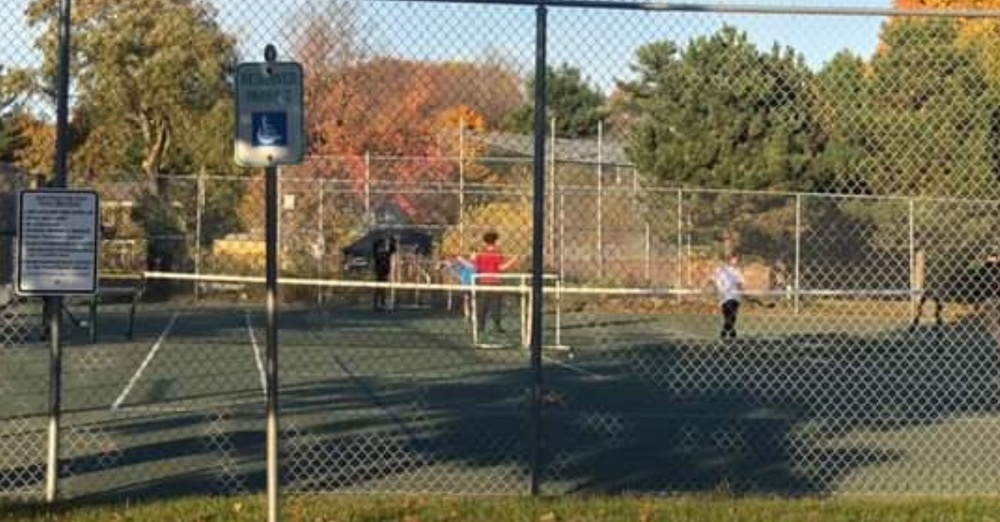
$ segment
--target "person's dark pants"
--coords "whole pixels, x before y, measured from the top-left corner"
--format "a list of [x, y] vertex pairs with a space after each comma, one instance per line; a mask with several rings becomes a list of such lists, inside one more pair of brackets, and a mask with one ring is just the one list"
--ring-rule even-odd
[[477, 327], [480, 332], [484, 331], [487, 318], [491, 318], [495, 327], [495, 331], [499, 332], [503, 331], [501, 324], [502, 310], [502, 294], [495, 292], [479, 292], [476, 296], [476, 311]]
[[[383, 287], [374, 288], [373, 297], [373, 307], [376, 311], [387, 310], [388, 308], [388, 289]], [[389, 272], [376, 272], [375, 277], [376, 282], [383, 283], [389, 281]]]
[[723, 324], [721, 334], [721, 339], [736, 339], [736, 331], [735, 327], [737, 319], [740, 303], [735, 300], [728, 300], [721, 304], [721, 308], [723, 319]]

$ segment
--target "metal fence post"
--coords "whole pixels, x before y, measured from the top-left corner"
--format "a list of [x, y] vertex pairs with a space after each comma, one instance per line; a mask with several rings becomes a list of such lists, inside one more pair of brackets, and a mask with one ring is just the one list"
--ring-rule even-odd
[[918, 301], [918, 297], [916, 293], [920, 284], [918, 280], [918, 274], [916, 270], [915, 222], [915, 205], [913, 197], [908, 198], [908, 239], [909, 271], [911, 314], [915, 314], [917, 309]]
[[371, 202], [371, 161], [370, 152], [366, 150], [364, 156], [364, 196], [365, 218], [370, 227], [373, 221]]
[[465, 169], [465, 159], [464, 150], [465, 146], [464, 133], [465, 129], [464, 116], [461, 116], [459, 122], [459, 192], [459, 215], [458, 219], [459, 233], [459, 255], [465, 255], [464, 234], [464, 211], [465, 203], [464, 199]]
[[534, 112], [534, 185], [531, 308], [530, 350], [532, 375], [531, 398], [531, 465], [529, 491], [532, 496], [539, 495], [542, 469], [543, 434], [542, 417], [543, 376], [542, 358], [543, 308], [544, 304], [543, 289], [546, 197], [544, 124], [546, 114], [546, 71], [547, 7], [542, 3], [536, 7], [535, 73]]
[[[48, 450], [46, 472], [46, 499], [50, 504], [58, 499], [61, 411], [62, 333], [61, 326], [63, 299], [59, 296], [45, 298], [44, 312], [47, 324], [50, 344], [48, 412], [49, 416], [48, 429]], [[59, 58], [56, 82], [57, 108], [55, 166], [51, 187], [65, 189], [68, 185], [68, 158], [70, 143], [68, 98], [70, 78], [72, 7], [71, 0], [59, 0]]]
[[556, 118], [553, 116], [550, 120], [549, 128], [550, 136], [549, 164], [550, 170], [548, 184], [549, 201], [548, 202], [549, 206], [548, 225], [550, 228], [548, 238], [548, 245], [550, 253], [554, 248], [555, 197], [556, 189]]
[[795, 199], [795, 236], [794, 259], [794, 288], [793, 309], [795, 314], [799, 314], [800, 308], [801, 269], [801, 255], [802, 219], [802, 198], [801, 194], [796, 194]]
[[565, 192], [564, 188], [560, 188], [559, 191], [559, 277], [560, 281], [565, 281]]
[[603, 121], [598, 120], [597, 149], [598, 158], [597, 171], [597, 243], [598, 265], [598, 277], [603, 279], [604, 275], [603, 227], [603, 152], [602, 148], [603, 144]]
[[[196, 226], [194, 252], [194, 267], [196, 276], [201, 274], [201, 264], [202, 258], [201, 251], [203, 228], [202, 224], [203, 220], [205, 200], [205, 187], [204, 183], [205, 171], [205, 167], [202, 165], [198, 175], [196, 189]], [[195, 301], [199, 301], [199, 281], [193, 281], [193, 291]]]
[[[317, 204], [317, 231], [318, 235], [317, 240], [318, 244], [316, 249], [317, 267], [317, 276], [321, 278], [325, 276], [325, 262], [326, 250], [325, 227], [324, 223], [325, 185], [324, 180], [320, 179], [317, 182], [318, 199]], [[322, 289], [317, 289], [317, 299], [319, 303], [323, 303], [323, 293]]]
[[[684, 286], [683, 269], [684, 268], [683, 245], [684, 222], [683, 215], [683, 189], [677, 189], [677, 212], [676, 249], [676, 254], [675, 258], [676, 262], [676, 287], [680, 288]], [[649, 227], [647, 221], [647, 235]], [[649, 262], [647, 255], [647, 266]]]

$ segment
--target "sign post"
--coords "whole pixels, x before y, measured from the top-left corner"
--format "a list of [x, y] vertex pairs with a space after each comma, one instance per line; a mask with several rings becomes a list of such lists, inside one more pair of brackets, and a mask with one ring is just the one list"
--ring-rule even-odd
[[265, 63], [245, 63], [238, 65], [236, 75], [236, 137], [234, 160], [239, 166], [265, 168], [265, 246], [266, 330], [265, 364], [266, 368], [266, 410], [267, 488], [268, 522], [279, 521], [279, 488], [278, 359], [278, 336], [277, 283], [278, 165], [302, 163], [304, 155], [303, 74], [301, 65], [294, 62], [276, 62], [277, 52], [272, 44], [265, 48]]
[[97, 292], [99, 257], [99, 199], [96, 192], [62, 190], [57, 189], [23, 190], [18, 193], [15, 293], [24, 296], [45, 296], [44, 313], [50, 345], [49, 372], [49, 434], [46, 476], [46, 498], [48, 502], [55, 502], [58, 492], [59, 437], [61, 414], [61, 386], [62, 338], [61, 321], [64, 295], [92, 295]]

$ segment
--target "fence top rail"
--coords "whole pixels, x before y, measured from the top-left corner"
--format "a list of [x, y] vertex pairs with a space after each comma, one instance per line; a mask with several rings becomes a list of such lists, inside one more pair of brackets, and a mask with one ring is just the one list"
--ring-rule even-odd
[[[637, 181], [635, 186], [607, 184], [600, 189], [607, 194], [641, 192], [647, 194], [658, 194], [671, 193], [689, 195], [708, 194], [771, 197], [795, 197], [852, 200], [886, 201], [924, 203], [981, 205], [986, 206], [1000, 206], [1000, 199], [936, 196], [909, 196], [905, 195], [822, 192], [801, 192], [782, 190], [687, 187], [649, 185]], [[373, 193], [385, 193], [391, 189], [409, 194], [434, 193], [447, 189], [458, 190], [463, 187], [466, 194], [504, 194], [517, 195], [530, 194], [532, 187], [523, 184], [513, 183], [495, 183], [447, 181], [426, 181], [420, 182], [385, 179], [372, 179], [361, 184], [366, 184], [372, 188]], [[320, 184], [326, 193], [336, 193], [339, 187], [353, 187], [359, 184], [358, 180], [343, 178], [327, 178], [318, 176], [302, 177], [282, 177], [281, 183], [288, 185], [315, 183]], [[199, 176], [199, 174], [161, 176], [167, 179], [190, 182], [202, 181], [207, 182], [263, 182], [263, 174], [241, 176], [208, 174]], [[557, 183], [555, 187], [555, 192], [597, 192], [597, 185], [571, 184]], [[103, 184], [82, 185], [100, 190]], [[613, 178], [616, 173], [603, 173], [604, 179]]]
[[881, 17], [942, 17], [965, 18], [1000, 18], [1000, 10], [990, 9], [900, 9], [881, 7], [847, 6], [773, 5], [749, 4], [744, 5], [699, 3], [637, 2], [605, 0], [367, 0], [368, 2], [441, 4], [445, 3], [499, 6], [514, 6], [643, 11], [732, 14], [793, 15]]

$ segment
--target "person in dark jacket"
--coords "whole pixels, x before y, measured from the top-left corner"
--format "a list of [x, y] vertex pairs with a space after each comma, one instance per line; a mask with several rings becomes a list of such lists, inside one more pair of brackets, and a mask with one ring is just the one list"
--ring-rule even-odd
[[[1000, 299], [1000, 258], [995, 251], [991, 250], [977, 269], [968, 273], [961, 284], [960, 291], [962, 300], [973, 305], [975, 313], [983, 314], [997, 306]], [[943, 296], [938, 290], [932, 287], [921, 291], [915, 313], [909, 329], [913, 333], [920, 324], [925, 303], [930, 300], [934, 306], [935, 325], [939, 327], [944, 324], [943, 315], [944, 311]]]
[[[395, 239], [390, 237], [381, 237], [373, 243], [373, 250], [372, 254], [373, 264], [373, 268], [376, 282], [384, 283], [389, 282], [392, 269], [392, 265], [393, 257], [396, 252], [397, 245]], [[375, 311], [385, 311], [389, 309], [388, 296], [388, 289], [384, 287], [379, 287], [374, 289], [373, 300], [373, 307]]]

